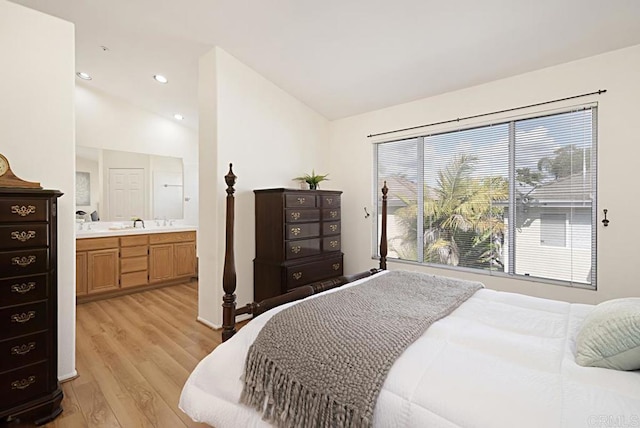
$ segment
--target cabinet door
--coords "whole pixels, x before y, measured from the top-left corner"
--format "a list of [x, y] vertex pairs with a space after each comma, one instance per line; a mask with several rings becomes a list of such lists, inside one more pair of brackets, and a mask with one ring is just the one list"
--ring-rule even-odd
[[174, 244], [164, 244], [162, 245], [154, 245], [150, 246], [149, 261], [150, 270], [149, 277], [150, 282], [157, 282], [172, 279], [174, 276]]
[[175, 270], [175, 277], [191, 276], [195, 276], [196, 259], [195, 242], [187, 242], [183, 243], [178, 243], [174, 244]]
[[87, 252], [81, 252], [76, 254], [76, 295], [87, 295]]
[[118, 276], [119, 278], [119, 269], [118, 265], [119, 257], [119, 251], [116, 247], [115, 249], [96, 250], [87, 252], [88, 278], [88, 294], [98, 293], [105, 291], [117, 290], [119, 287]]

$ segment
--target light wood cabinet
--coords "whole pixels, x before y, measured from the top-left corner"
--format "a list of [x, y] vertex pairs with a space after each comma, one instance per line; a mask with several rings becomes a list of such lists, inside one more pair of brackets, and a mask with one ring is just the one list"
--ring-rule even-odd
[[90, 294], [116, 290], [119, 288], [119, 272], [118, 268], [119, 248], [112, 249], [96, 250], [87, 252], [87, 276], [88, 280], [87, 285], [87, 293]]
[[76, 268], [76, 292], [79, 302], [121, 294], [147, 287], [174, 284], [191, 278], [196, 275], [196, 233], [190, 231], [153, 234], [141, 234], [117, 237], [77, 239]]
[[196, 274], [195, 270], [196, 262], [195, 241], [196, 237], [195, 232], [179, 232], [175, 233], [168, 233], [149, 235], [150, 243], [150, 283], [154, 283], [172, 279], [189, 278]]

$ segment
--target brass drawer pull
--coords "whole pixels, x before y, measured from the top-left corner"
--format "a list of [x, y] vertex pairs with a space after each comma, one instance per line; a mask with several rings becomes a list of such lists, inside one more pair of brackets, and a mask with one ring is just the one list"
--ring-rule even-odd
[[338, 226], [334, 224], [332, 224], [331, 226], [330, 224], [330, 229], [332, 232], [336, 232], [338, 228]]
[[12, 322], [25, 323], [36, 317], [36, 312], [34, 311], [29, 311], [28, 313], [16, 314], [11, 315], [11, 320]]
[[36, 232], [34, 231], [14, 231], [12, 232], [11, 233], [11, 239], [20, 240], [18, 241], [24, 242], [28, 241], [28, 240], [36, 237]]
[[339, 241], [337, 240], [332, 240], [331, 242], [330, 240], [330, 245], [332, 248], [336, 248], [338, 245]]
[[340, 267], [340, 263], [334, 263], [332, 266], [333, 270], [337, 271], [337, 269], [338, 271]]
[[11, 259], [12, 263], [12, 265], [18, 265], [22, 267], [25, 267], [31, 264], [36, 262], [36, 256], [32, 255], [28, 256], [18, 257], [15, 257]]
[[330, 213], [330, 217], [332, 218], [336, 218], [338, 214], [338, 212], [336, 211], [331, 211]]
[[25, 217], [36, 212], [36, 207], [32, 205], [25, 206], [13, 205], [15, 206], [11, 206], [11, 213], [17, 214], [22, 217]]
[[25, 355], [27, 354], [36, 348], [36, 343], [34, 342], [29, 342], [28, 344], [24, 344], [19, 346], [15, 346], [11, 348], [11, 354], [14, 355]]
[[297, 199], [298, 203], [302, 205], [303, 204], [304, 204], [306, 199], [303, 197], [298, 197]]
[[30, 376], [26, 379], [18, 380], [12, 382], [11, 385], [12, 389], [18, 389], [22, 390], [25, 389], [36, 382], [36, 377], [34, 376]]
[[293, 246], [292, 245], [291, 250], [294, 254], [298, 254], [301, 250], [301, 246]]
[[299, 212], [291, 212], [291, 217], [293, 220], [297, 220], [300, 219], [301, 213]]
[[27, 283], [17, 284], [13, 284], [11, 287], [11, 292], [16, 292], [20, 294], [24, 294], [30, 291], [35, 289], [37, 283], [33, 282], [29, 282]]
[[299, 235], [301, 232], [301, 228], [299, 227], [292, 227], [291, 229], [291, 233], [295, 236]]
[[333, 201], [333, 198], [326, 198], [325, 200], [328, 205], [332, 205]]
[[294, 272], [292, 275], [295, 280], [300, 280], [302, 278], [303, 274], [302, 272]]

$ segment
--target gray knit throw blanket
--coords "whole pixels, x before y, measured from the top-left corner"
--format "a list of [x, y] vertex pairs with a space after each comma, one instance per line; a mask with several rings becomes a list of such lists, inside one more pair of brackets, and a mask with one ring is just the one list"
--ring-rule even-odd
[[447, 315], [482, 287], [480, 283], [402, 271], [393, 271], [383, 275], [379, 275], [361, 284], [301, 302], [276, 314], [267, 322], [250, 348], [245, 365], [244, 386], [240, 401], [261, 411], [264, 419], [281, 427], [368, 427], [372, 425], [374, 406], [387, 374], [397, 357], [434, 322]]

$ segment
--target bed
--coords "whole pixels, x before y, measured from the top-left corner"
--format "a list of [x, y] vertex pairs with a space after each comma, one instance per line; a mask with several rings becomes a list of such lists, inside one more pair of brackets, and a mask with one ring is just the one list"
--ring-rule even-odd
[[[595, 306], [569, 303], [485, 289], [480, 289], [449, 315], [435, 322], [408, 347], [392, 365], [384, 381], [375, 405], [372, 426], [379, 427], [624, 427], [640, 426], [640, 372], [580, 366], [576, 362], [576, 339], [586, 319], [592, 316]], [[179, 407], [193, 419], [217, 427], [271, 427], [256, 410], [239, 403], [243, 387], [244, 363], [252, 343], [272, 317], [291, 306], [332, 293], [338, 293], [387, 275], [385, 271], [374, 270], [341, 280], [317, 285], [273, 302], [255, 303], [236, 311], [232, 296], [236, 286], [232, 251], [227, 251], [224, 276], [225, 342], [200, 362], [185, 384]], [[237, 313], [262, 313], [235, 334], [235, 317]], [[231, 172], [228, 178], [227, 212], [233, 214], [233, 186], [236, 177]], [[233, 247], [233, 218], [228, 223], [227, 248]], [[386, 247], [380, 253], [385, 264]], [[383, 212], [387, 193], [383, 192]]]

